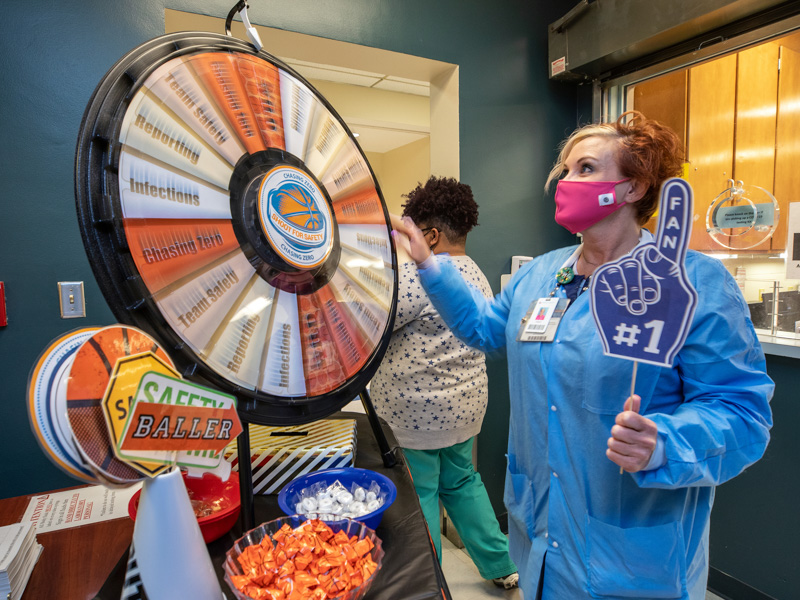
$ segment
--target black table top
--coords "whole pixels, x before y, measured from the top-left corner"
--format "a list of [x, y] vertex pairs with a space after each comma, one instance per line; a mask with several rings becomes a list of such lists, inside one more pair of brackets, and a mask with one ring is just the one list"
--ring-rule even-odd
[[[383, 542], [385, 553], [382, 566], [364, 600], [451, 600], [451, 596], [436, 556], [405, 459], [388, 425], [381, 420], [381, 426], [398, 464], [388, 469], [384, 466], [379, 447], [365, 414], [339, 412], [328, 419], [347, 418], [357, 420], [356, 467], [373, 470], [389, 478], [397, 488], [397, 499], [385, 512], [376, 532]], [[231, 531], [207, 546], [223, 590], [231, 598], [228, 586], [224, 581], [222, 566], [226, 552], [243, 533], [241, 518]], [[277, 503], [277, 495], [256, 495], [253, 500], [255, 521], [256, 525], [285, 515]], [[128, 553], [122, 557], [95, 600], [119, 600], [121, 592]]]

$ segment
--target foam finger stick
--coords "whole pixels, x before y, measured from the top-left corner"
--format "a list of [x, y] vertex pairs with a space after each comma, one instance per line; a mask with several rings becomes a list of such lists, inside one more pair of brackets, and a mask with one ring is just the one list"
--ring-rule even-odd
[[[634, 409], [633, 404], [633, 396], [635, 392], [635, 387], [637, 372], [638, 365], [638, 361], [633, 361], [633, 368], [631, 380], [630, 394], [631, 402], [631, 406], [630, 410], [634, 410], [638, 413], [638, 408]], [[623, 472], [623, 469], [621, 465], [619, 470], [620, 476]], [[627, 408], [627, 400], [624, 407]]]
[[638, 361], [671, 368], [675, 357], [685, 341], [697, 302], [697, 294], [687, 277], [684, 262], [691, 230], [692, 190], [688, 183], [674, 177], [665, 182], [661, 189], [659, 218], [654, 242], [641, 245], [630, 255], [602, 266], [595, 272], [590, 289], [590, 302], [593, 316], [603, 344], [604, 354], [634, 361], [630, 395], [634, 394]]

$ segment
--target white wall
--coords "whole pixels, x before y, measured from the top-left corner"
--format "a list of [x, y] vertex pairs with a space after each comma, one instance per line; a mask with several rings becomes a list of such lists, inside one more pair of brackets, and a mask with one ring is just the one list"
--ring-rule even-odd
[[419, 183], [423, 183], [430, 177], [430, 140], [426, 138], [379, 155], [369, 154], [367, 157], [374, 170], [389, 211], [398, 214], [402, 213], [402, 205], [407, 200], [401, 196], [411, 191]]

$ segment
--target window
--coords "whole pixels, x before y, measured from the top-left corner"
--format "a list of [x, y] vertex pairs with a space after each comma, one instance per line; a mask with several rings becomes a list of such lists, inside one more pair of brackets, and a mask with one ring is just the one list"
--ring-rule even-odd
[[736, 279], [750, 308], [752, 321], [763, 341], [793, 345], [800, 337], [800, 137], [800, 32], [786, 31], [785, 26], [749, 35], [749, 41], [729, 42], [725, 53], [698, 53], [601, 84], [601, 113], [605, 121], [613, 120], [624, 111], [634, 109], [673, 128], [683, 140], [687, 152], [683, 176], [694, 188], [694, 219], [690, 247], [720, 259]]

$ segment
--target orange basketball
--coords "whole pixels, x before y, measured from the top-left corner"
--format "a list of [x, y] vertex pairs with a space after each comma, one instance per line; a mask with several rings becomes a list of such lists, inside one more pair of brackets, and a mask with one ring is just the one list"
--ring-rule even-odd
[[122, 483], [140, 480], [143, 475], [115, 457], [101, 404], [118, 358], [149, 352], [153, 352], [166, 363], [174, 367], [170, 358], [151, 337], [136, 328], [119, 325], [103, 328], [81, 345], [71, 366], [67, 386], [67, 413], [74, 437], [80, 450], [89, 463], [106, 475], [114, 482]]

